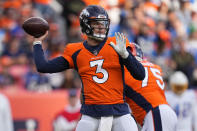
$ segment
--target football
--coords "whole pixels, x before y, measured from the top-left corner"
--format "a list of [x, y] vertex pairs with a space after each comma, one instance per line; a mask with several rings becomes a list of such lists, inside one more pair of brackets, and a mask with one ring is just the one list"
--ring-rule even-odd
[[30, 35], [36, 37], [34, 38], [38, 38], [46, 33], [47, 30], [49, 30], [49, 26], [48, 22], [44, 19], [40, 17], [31, 17], [26, 20], [24, 22], [22, 26], [22, 27], [26, 33]]

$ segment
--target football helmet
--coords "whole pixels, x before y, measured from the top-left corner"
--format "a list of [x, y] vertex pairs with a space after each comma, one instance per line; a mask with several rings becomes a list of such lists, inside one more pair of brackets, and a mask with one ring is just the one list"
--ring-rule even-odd
[[170, 76], [170, 78], [169, 83], [172, 90], [175, 94], [180, 95], [188, 88], [188, 79], [186, 75], [182, 72], [180, 71], [176, 71], [175, 73]]
[[134, 43], [131, 43], [132, 50], [132, 54], [135, 56], [138, 61], [144, 60], [143, 59], [143, 52], [141, 48], [138, 44]]
[[[102, 41], [103, 40], [107, 37], [109, 29], [110, 21], [110, 20], [107, 13], [103, 7], [96, 5], [89, 5], [91, 6], [87, 6], [85, 9], [84, 8], [80, 14], [79, 18], [80, 20], [80, 24], [82, 32], [86, 34], [87, 36], [92, 38], [98, 40]], [[94, 28], [91, 24], [91, 22], [96, 22], [102, 25], [102, 27], [96, 27], [99, 29], [104, 29], [106, 30], [105, 33], [95, 33], [94, 30], [95, 26]]]

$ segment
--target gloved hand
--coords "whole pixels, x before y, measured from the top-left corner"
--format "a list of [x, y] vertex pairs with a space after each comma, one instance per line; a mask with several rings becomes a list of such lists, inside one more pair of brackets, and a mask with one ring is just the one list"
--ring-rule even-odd
[[120, 56], [124, 59], [126, 59], [129, 55], [129, 53], [126, 48], [126, 38], [124, 34], [122, 32], [121, 35], [118, 31], [118, 33], [115, 33], [116, 40], [116, 44], [115, 44], [112, 42], [110, 42], [110, 44]]
[[39, 44], [42, 44], [42, 42], [46, 37], [48, 34], [48, 30], [44, 35], [38, 38], [35, 38], [34, 36], [33, 45]]

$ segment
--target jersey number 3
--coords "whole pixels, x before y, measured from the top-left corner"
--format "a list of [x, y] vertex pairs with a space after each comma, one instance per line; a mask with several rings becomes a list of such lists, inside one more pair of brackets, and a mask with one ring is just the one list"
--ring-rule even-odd
[[[163, 90], [165, 86], [164, 82], [163, 81], [163, 77], [162, 79], [161, 73], [158, 69], [154, 68], [150, 68], [151, 73], [152, 71], [153, 76], [157, 78], [159, 80], [156, 80], [157, 85]], [[142, 87], [143, 87], [147, 86], [148, 82], [149, 75], [148, 72], [148, 67], [144, 67], [145, 69], [145, 77], [143, 81], [142, 82]]]
[[104, 60], [105, 59], [100, 59], [102, 60], [91, 61], [90, 63], [90, 67], [92, 67], [97, 66], [96, 73], [102, 73], [103, 75], [103, 77], [101, 78], [96, 77], [98, 76], [94, 76], [92, 77], [95, 82], [101, 84], [107, 81], [108, 77], [109, 76], [107, 71], [104, 69], [102, 67]]

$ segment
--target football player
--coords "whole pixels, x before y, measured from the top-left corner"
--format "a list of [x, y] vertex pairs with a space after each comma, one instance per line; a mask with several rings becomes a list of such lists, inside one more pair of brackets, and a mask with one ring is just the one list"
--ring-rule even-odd
[[124, 99], [124, 93], [123, 93], [125, 85], [124, 78], [124, 65], [126, 67], [134, 78], [139, 80], [143, 80], [145, 75], [144, 69], [142, 65], [135, 58], [130, 52], [129, 48], [129, 43], [125, 36], [121, 33], [116, 33], [116, 37], [109, 38], [107, 37], [110, 25], [110, 21], [107, 13], [102, 7], [95, 5], [91, 5], [83, 9], [79, 17], [81, 29], [83, 33], [87, 36], [87, 40], [83, 42], [75, 43], [68, 44], [65, 48], [63, 55], [49, 61], [45, 61], [44, 55], [41, 44], [42, 44], [42, 40], [46, 37], [47, 33], [43, 36], [39, 38], [35, 38], [33, 43], [34, 47], [33, 53], [36, 66], [38, 71], [44, 73], [53, 73], [63, 71], [69, 68], [73, 68], [77, 70], [80, 76], [83, 85], [82, 90], [82, 97], [83, 101], [82, 106], [80, 111], [82, 115], [81, 119], [77, 126], [77, 131], [96, 131], [98, 130], [103, 131], [107, 131], [112, 129], [114, 131], [136, 131], [137, 127], [135, 121], [130, 115], [129, 109]]
[[125, 72], [126, 90], [126, 101], [129, 105], [136, 120], [141, 126], [142, 127], [142, 131], [175, 131], [176, 121], [177, 123], [177, 117], [175, 113], [172, 109], [168, 104], [165, 97], [164, 90], [164, 86], [165, 88], [164, 82], [162, 78], [162, 71], [160, 67], [159, 66], [147, 61], [143, 59], [143, 53], [139, 45], [132, 43], [133, 49], [133, 53], [136, 58], [137, 59], [141, 62], [145, 69], [145, 78], [141, 81], [135, 79], [130, 75], [128, 71]]
[[166, 98], [170, 106], [173, 108], [177, 115], [178, 119], [177, 128], [175, 131], [197, 131], [197, 100], [196, 95], [194, 91], [195, 90], [187, 90], [188, 86], [188, 79], [186, 75], [182, 72], [180, 71], [176, 71], [175, 73], [171, 75], [169, 82], [171, 89], [171, 91], [166, 91], [165, 96], [166, 94]]

